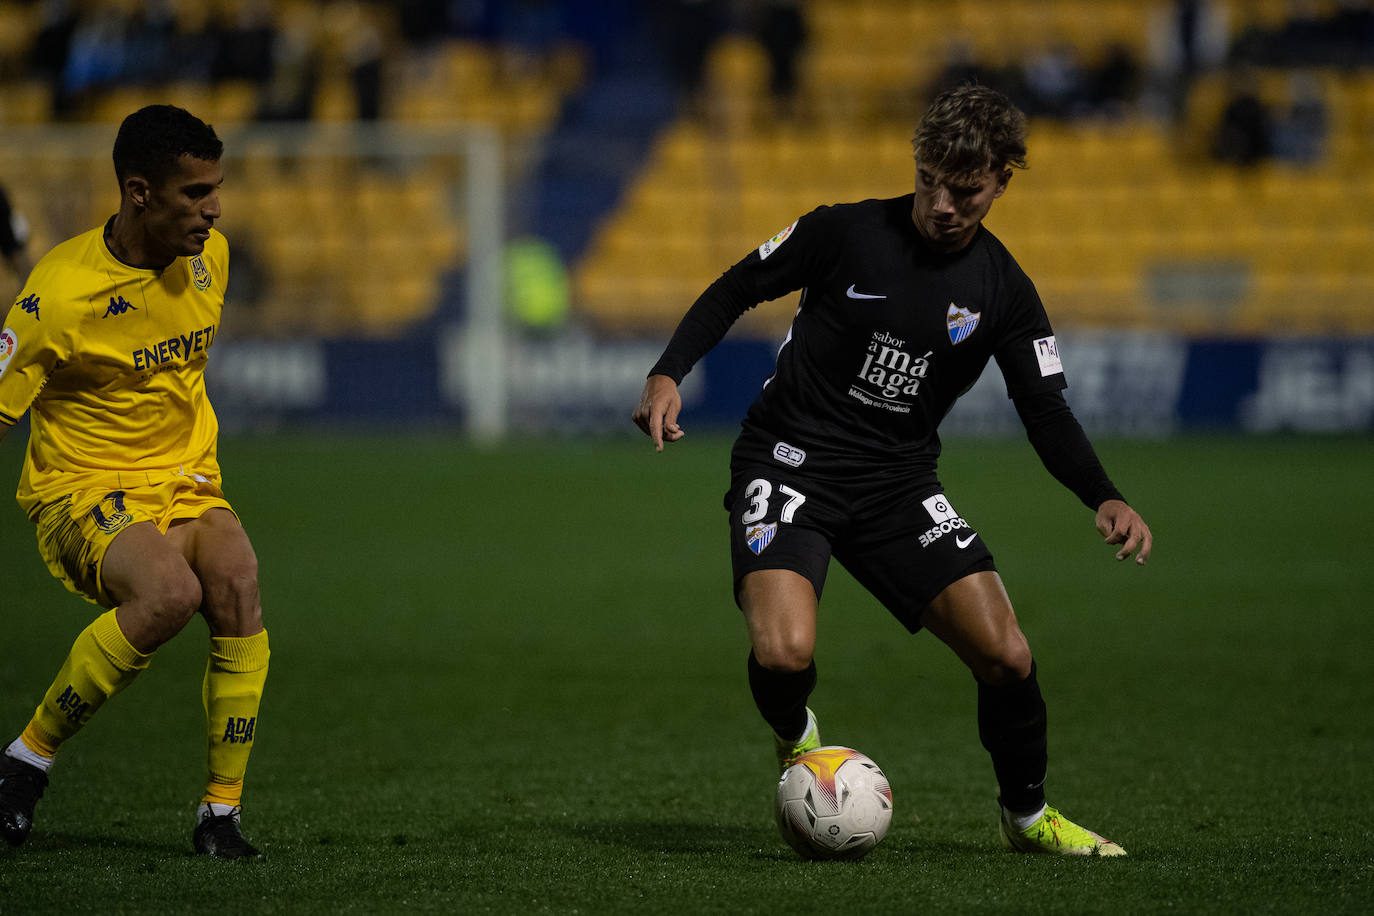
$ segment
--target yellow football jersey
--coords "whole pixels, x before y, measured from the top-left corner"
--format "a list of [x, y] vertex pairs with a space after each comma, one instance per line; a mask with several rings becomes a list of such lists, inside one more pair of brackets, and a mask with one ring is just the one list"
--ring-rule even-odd
[[108, 250], [102, 226], [58, 245], [37, 263], [0, 331], [0, 422], [13, 426], [26, 409], [31, 409], [31, 434], [16, 499], [31, 518], [44, 503], [80, 488], [105, 487], [114, 490], [161, 482], [174, 475], [199, 475], [219, 485], [220, 472], [216, 457], [217, 421], [206, 394], [203, 373], [220, 320], [226, 285], [229, 254], [226, 238], [213, 229], [201, 255], [178, 258], [162, 270], [134, 268], [120, 261]]

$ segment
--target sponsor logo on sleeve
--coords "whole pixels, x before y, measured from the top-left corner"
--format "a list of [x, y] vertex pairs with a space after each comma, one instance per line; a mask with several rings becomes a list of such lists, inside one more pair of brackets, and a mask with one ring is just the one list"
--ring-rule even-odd
[[17, 301], [17, 306], [24, 312], [33, 316], [35, 320], [40, 320], [39, 306], [41, 299], [37, 294], [29, 294], [31, 295]]
[[757, 249], [761, 260], [767, 258], [782, 245], [791, 234], [800, 220], [794, 222], [766, 241]]
[[1042, 377], [1046, 377], [1064, 372], [1057, 346], [1056, 337], [1050, 336], [1034, 340], [1032, 344], [1038, 363]]
[[0, 378], [4, 374], [17, 349], [17, 335], [12, 329], [7, 327], [0, 331]]

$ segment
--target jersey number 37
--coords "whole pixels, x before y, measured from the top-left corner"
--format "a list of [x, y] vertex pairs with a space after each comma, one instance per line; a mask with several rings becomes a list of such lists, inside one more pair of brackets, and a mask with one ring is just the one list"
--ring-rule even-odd
[[[749, 501], [749, 506], [744, 512], [741, 519], [742, 523], [749, 524], [760, 521], [769, 513], [769, 501], [773, 494], [773, 485], [767, 480], [761, 478], [750, 481], [744, 494]], [[805, 502], [807, 498], [792, 487], [781, 484], [777, 488], [778, 492], [787, 498], [780, 511], [780, 520], [784, 523], [792, 523], [796, 513]]]

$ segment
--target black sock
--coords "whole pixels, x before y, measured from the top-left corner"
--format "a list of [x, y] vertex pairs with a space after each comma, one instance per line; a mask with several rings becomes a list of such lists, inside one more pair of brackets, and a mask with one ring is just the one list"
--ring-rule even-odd
[[795, 672], [769, 670], [760, 664], [751, 650], [748, 660], [748, 676], [750, 688], [756, 705], [766, 722], [779, 736], [800, 738], [807, 727], [806, 703], [817, 682], [817, 670], [813, 660], [806, 669]]
[[978, 681], [978, 723], [981, 742], [990, 754], [1001, 792], [1000, 803], [1014, 813], [1032, 813], [1045, 804], [1044, 782], [1047, 771], [1047, 712], [1037, 680], [1036, 666], [1033, 661], [1029, 677], [1019, 682], [1002, 685], [991, 685]]

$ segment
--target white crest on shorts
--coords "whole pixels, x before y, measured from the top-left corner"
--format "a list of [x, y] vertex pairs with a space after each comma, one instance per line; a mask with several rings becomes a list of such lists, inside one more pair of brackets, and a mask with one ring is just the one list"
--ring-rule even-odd
[[758, 555], [770, 544], [777, 532], [777, 522], [766, 524], [757, 524], [746, 529], [746, 540], [751, 551]]

